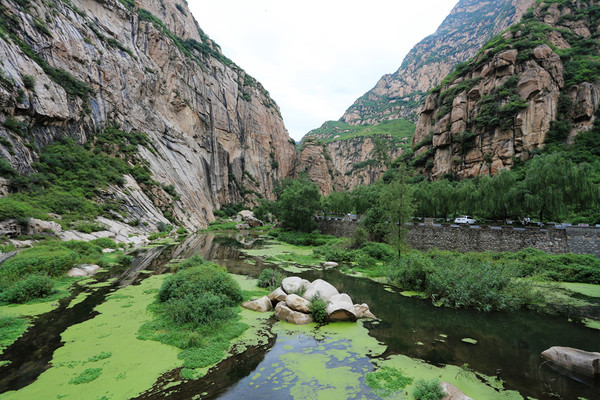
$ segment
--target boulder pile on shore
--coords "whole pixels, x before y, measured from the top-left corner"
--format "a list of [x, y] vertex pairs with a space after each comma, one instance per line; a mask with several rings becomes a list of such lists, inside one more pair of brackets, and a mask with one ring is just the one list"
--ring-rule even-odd
[[355, 321], [362, 318], [376, 319], [369, 309], [368, 304], [353, 304], [351, 297], [344, 293], [340, 294], [334, 286], [320, 278], [312, 282], [298, 277], [288, 277], [283, 280], [281, 286], [268, 295], [258, 299], [245, 302], [241, 306], [255, 311], [266, 312], [274, 309], [275, 316], [280, 320], [300, 325], [313, 322], [310, 306], [312, 299], [318, 297], [326, 303], [327, 321], [331, 322], [340, 321]]

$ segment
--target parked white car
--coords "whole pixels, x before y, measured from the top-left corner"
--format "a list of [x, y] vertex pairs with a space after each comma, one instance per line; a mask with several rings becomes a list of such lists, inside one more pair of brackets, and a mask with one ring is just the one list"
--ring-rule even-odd
[[455, 219], [454, 222], [456, 224], [475, 224], [476, 222], [476, 221], [472, 216], [464, 215], [465, 216], [460, 216]]

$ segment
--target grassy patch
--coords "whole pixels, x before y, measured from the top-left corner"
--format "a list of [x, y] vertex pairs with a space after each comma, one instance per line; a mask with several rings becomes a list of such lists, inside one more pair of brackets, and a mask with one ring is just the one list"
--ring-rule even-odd
[[413, 379], [403, 375], [402, 371], [391, 367], [383, 367], [376, 371], [368, 373], [365, 377], [366, 384], [380, 397], [388, 397], [402, 390], [408, 385], [412, 383]]
[[390, 137], [393, 145], [404, 148], [409, 148], [415, 128], [414, 122], [404, 119], [395, 119], [397, 120], [384, 121], [375, 125], [351, 125], [347, 123], [339, 121], [327, 121], [319, 128], [312, 131], [307, 134], [307, 138], [315, 138], [325, 143], [336, 141], [347, 140], [354, 138], [364, 137], [383, 136]]
[[89, 383], [93, 381], [99, 377], [102, 373], [102, 368], [89, 368], [85, 370], [84, 370], [81, 374], [74, 378], [69, 381], [70, 384], [82, 384]]
[[0, 316], [0, 351], [9, 346], [25, 332], [29, 325], [29, 321], [26, 319], [13, 316]]

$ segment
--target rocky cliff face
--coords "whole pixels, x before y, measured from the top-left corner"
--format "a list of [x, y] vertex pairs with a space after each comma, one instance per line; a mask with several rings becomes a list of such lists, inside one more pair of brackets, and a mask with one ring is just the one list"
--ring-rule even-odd
[[442, 81], [458, 63], [466, 61], [474, 55], [485, 42], [518, 21], [534, 0], [460, 0], [456, 6], [434, 34], [426, 38], [415, 46], [406, 57], [401, 66], [395, 73], [383, 76], [372, 90], [361, 96], [346, 112], [340, 120], [352, 124], [375, 124], [381, 121], [402, 118], [417, 119], [417, 111], [422, 104], [427, 92]]
[[[301, 173], [306, 173], [310, 180], [316, 183], [323, 195], [327, 196], [334, 191], [343, 191], [350, 190], [359, 185], [369, 185], [375, 182], [386, 171], [386, 167], [375, 159], [373, 152], [375, 145], [373, 138], [369, 137], [356, 137], [350, 139], [323, 143], [313, 139], [304, 140], [302, 150], [298, 157], [296, 172]], [[391, 155], [394, 158], [400, 155], [402, 150], [398, 148], [394, 148]], [[391, 138], [383, 138], [388, 141]]]
[[[136, 181], [114, 194], [130, 201], [128, 208], [154, 220], [155, 207], [167, 204], [173, 206], [174, 218], [191, 228], [202, 226], [213, 219], [213, 211], [225, 203], [255, 200], [258, 196], [271, 197], [274, 181], [291, 174], [295, 161], [295, 148], [286, 131], [277, 106], [262, 86], [221, 53], [220, 48], [201, 31], [184, 2], [139, 0], [45, 0], [26, 1], [4, 1], [0, 10], [5, 23], [0, 29], [0, 154], [19, 172], [28, 173], [37, 157], [36, 150], [66, 134], [83, 144], [105, 125], [117, 125], [124, 131], [137, 131], [146, 133], [152, 146], [138, 146], [140, 158], [150, 167], [153, 179], [163, 186], [173, 185], [178, 197], [159, 188], [154, 189], [153, 204], [141, 194], [137, 197]], [[20, 135], [10, 128], [16, 122], [23, 128]]]
[[412, 142], [417, 148], [413, 163], [434, 178], [449, 176], [464, 178], [486, 173], [493, 174], [500, 169], [510, 168], [520, 160], [526, 160], [549, 140], [569, 143], [578, 132], [590, 130], [595, 120], [599, 101], [600, 87], [597, 82], [600, 66], [595, 62], [600, 46], [597, 39], [600, 21], [599, 2], [590, 1], [540, 2], [520, 22], [485, 46], [474, 58], [460, 68], [427, 98]]

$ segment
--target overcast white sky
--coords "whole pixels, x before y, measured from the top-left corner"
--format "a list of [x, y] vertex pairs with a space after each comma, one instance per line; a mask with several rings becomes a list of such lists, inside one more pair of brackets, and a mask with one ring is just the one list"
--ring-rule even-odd
[[288, 131], [295, 140], [299, 140], [310, 130], [318, 127], [327, 120], [338, 120], [355, 100], [373, 87], [383, 74], [395, 72], [410, 49], [423, 38], [433, 33], [459, 0], [311, 0], [297, 1], [273, 0], [189, 0], [189, 7], [205, 33], [218, 43], [226, 55], [262, 83], [280, 107]]

